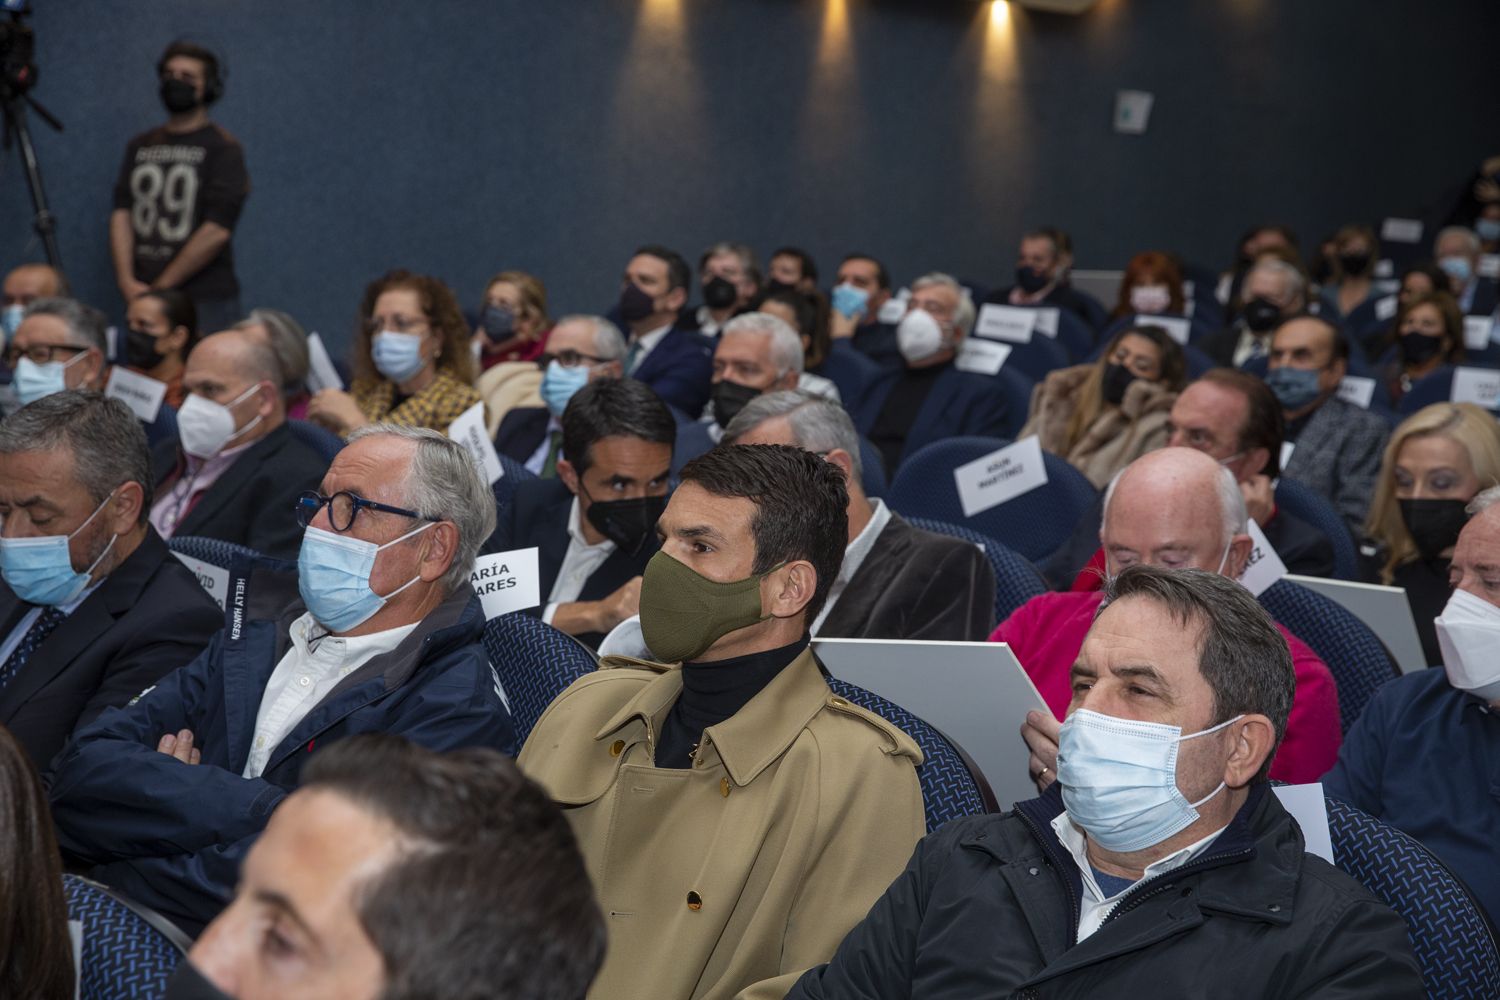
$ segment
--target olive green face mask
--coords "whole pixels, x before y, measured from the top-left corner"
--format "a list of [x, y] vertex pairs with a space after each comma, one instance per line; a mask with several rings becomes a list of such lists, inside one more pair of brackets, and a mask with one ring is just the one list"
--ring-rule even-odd
[[642, 636], [655, 657], [664, 664], [694, 660], [725, 634], [771, 618], [762, 612], [760, 584], [766, 574], [726, 583], [709, 580], [660, 550], [650, 560], [643, 575], [639, 602]]

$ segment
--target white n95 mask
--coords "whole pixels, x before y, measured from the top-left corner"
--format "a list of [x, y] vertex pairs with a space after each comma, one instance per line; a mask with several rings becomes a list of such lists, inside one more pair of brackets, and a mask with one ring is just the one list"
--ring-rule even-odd
[[1488, 701], [1500, 699], [1500, 608], [1464, 590], [1455, 590], [1441, 614], [1434, 623], [1446, 674], [1452, 686]]

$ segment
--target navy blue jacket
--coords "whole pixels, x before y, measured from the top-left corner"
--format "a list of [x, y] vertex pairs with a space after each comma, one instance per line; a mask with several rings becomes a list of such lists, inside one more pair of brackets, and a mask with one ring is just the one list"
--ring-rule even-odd
[[[516, 735], [495, 674], [479, 644], [485, 616], [470, 586], [465, 583], [424, 619], [393, 652], [377, 656], [342, 680], [277, 746], [260, 778], [243, 778], [264, 688], [290, 644], [289, 625], [305, 610], [297, 602], [275, 620], [254, 620], [220, 631], [199, 658], [169, 675], [127, 707], [109, 710], [79, 732], [57, 760], [51, 783], [51, 796], [61, 847], [71, 858], [96, 867], [92, 876], [154, 909], [195, 934], [228, 903], [244, 857], [276, 806], [298, 786], [301, 769], [315, 751], [348, 736], [369, 732], [393, 733], [438, 752], [477, 745], [514, 753]], [[162, 735], [191, 729], [203, 760], [192, 767], [155, 750]]]
[[[902, 454], [903, 460], [927, 444], [957, 436], [1010, 437], [1016, 428], [1015, 416], [1024, 419], [1024, 414], [1012, 414], [1006, 395], [995, 377], [960, 371], [950, 364], [940, 375], [919, 409], [907, 433]], [[869, 436], [894, 385], [904, 372], [903, 368], [886, 372], [870, 387], [858, 412], [854, 414], [856, 426], [862, 435]]]
[[629, 375], [651, 387], [663, 401], [690, 415], [701, 414], [708, 401], [712, 374], [713, 343], [699, 333], [673, 326]]
[[856, 413], [868, 389], [880, 378], [881, 366], [845, 340], [837, 340], [832, 342], [827, 355], [819, 366], [808, 371], [832, 381], [839, 390], [842, 406], [851, 413]]

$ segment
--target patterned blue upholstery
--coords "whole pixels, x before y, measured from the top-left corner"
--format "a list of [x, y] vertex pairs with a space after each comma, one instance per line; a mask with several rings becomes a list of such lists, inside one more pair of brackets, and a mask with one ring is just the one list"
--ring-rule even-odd
[[882, 717], [904, 731], [918, 744], [924, 755], [924, 762], [917, 770], [923, 796], [928, 833], [956, 817], [997, 811], [994, 796], [983, 776], [967, 762], [961, 749], [929, 723], [872, 692], [836, 678], [828, 678], [828, 684], [835, 694]]
[[982, 547], [993, 568], [996, 580], [995, 610], [997, 623], [1005, 621], [1015, 610], [1032, 598], [1046, 592], [1047, 588], [1044, 580], [1036, 568], [1022, 556], [993, 539], [964, 527], [925, 518], [909, 518], [909, 523], [918, 528], [963, 539]]
[[131, 1000], [162, 996], [167, 980], [186, 953], [189, 943], [186, 936], [161, 916], [121, 898], [105, 887], [74, 875], [64, 875], [64, 891], [69, 919], [82, 923], [81, 979], [79, 997], [83, 1000]]
[[1064, 460], [1045, 451], [1043, 455], [1048, 483], [970, 518], [964, 516], [952, 471], [1009, 443], [1003, 439], [977, 437], [957, 437], [927, 445], [908, 458], [898, 471], [886, 498], [888, 505], [906, 517], [929, 518], [967, 527], [998, 541], [1030, 560], [1039, 560], [1050, 554], [1070, 536], [1078, 521], [1094, 504], [1098, 495], [1089, 480]]
[[327, 461], [331, 462], [344, 445], [343, 438], [319, 425], [304, 420], [288, 419], [287, 425], [293, 437], [310, 447]]
[[882, 455], [869, 440], [861, 436], [860, 441], [861, 475], [861, 484], [868, 498], [884, 497], [888, 489], [888, 482], [885, 473]]
[[1429, 850], [1408, 835], [1331, 796], [1325, 796], [1329, 827], [1336, 865], [1404, 918], [1429, 998], [1490, 1000], [1500, 995], [1500, 954], [1483, 912], [1460, 881]]
[[520, 483], [538, 478], [520, 463], [506, 455], [497, 455], [504, 473], [491, 487], [496, 500], [497, 514], [503, 513], [513, 497], [516, 489]]
[[1295, 517], [1305, 521], [1329, 539], [1334, 551], [1334, 578], [1354, 581], [1359, 578], [1357, 553], [1353, 539], [1344, 520], [1327, 499], [1300, 481], [1281, 477], [1275, 491], [1276, 504]]
[[1397, 675], [1398, 670], [1384, 645], [1363, 622], [1332, 600], [1287, 580], [1280, 580], [1261, 594], [1260, 602], [1275, 620], [1314, 651], [1328, 666], [1336, 684], [1340, 709], [1342, 732], [1347, 733], [1377, 690]]
[[[178, 536], [168, 540], [169, 549], [191, 558], [203, 561], [222, 569], [229, 569], [234, 559], [240, 556], [260, 558], [260, 554], [248, 547], [218, 539], [200, 536]], [[292, 516], [292, 512], [288, 510], [288, 516]]]
[[596, 656], [574, 639], [525, 613], [510, 613], [486, 622], [481, 641], [486, 654], [499, 676], [509, 704], [519, 748], [550, 702], [575, 680], [596, 670]]

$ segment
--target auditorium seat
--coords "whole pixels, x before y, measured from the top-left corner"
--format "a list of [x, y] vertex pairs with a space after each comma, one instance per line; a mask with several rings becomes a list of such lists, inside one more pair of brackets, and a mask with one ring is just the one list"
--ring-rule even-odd
[[925, 530], [966, 540], [982, 548], [992, 567], [996, 579], [995, 622], [1003, 622], [1018, 608], [1032, 598], [1046, 592], [1047, 586], [1039, 571], [1029, 561], [1013, 550], [992, 538], [967, 528], [942, 521], [914, 517], [907, 520], [914, 526]]
[[80, 979], [77, 994], [80, 1000], [133, 1000], [163, 996], [168, 978], [183, 959], [191, 943], [187, 936], [167, 919], [100, 884], [74, 875], [63, 875], [63, 887], [69, 920], [81, 925]]
[[336, 434], [317, 424], [305, 420], [288, 419], [287, 425], [293, 437], [312, 448], [318, 455], [331, 463], [342, 448], [344, 443], [343, 439]]
[[1071, 359], [1067, 351], [1058, 341], [1039, 332], [1034, 332], [1031, 341], [1026, 343], [1007, 343], [1011, 350], [1005, 362], [1003, 370], [1016, 372], [1035, 382], [1040, 382], [1052, 371], [1069, 366]]
[[538, 478], [520, 463], [506, 455], [498, 455], [503, 474], [492, 485], [491, 489], [496, 501], [497, 517], [501, 516], [510, 503], [519, 484]]
[[1351, 581], [1359, 580], [1357, 550], [1346, 523], [1327, 499], [1300, 481], [1283, 477], [1279, 479], [1275, 491], [1275, 501], [1278, 507], [1311, 525], [1329, 539], [1334, 551], [1334, 578]]
[[[210, 564], [218, 568], [229, 570], [237, 557], [244, 556], [254, 559], [262, 558], [261, 554], [248, 547], [219, 539], [199, 536], [177, 536], [168, 540], [168, 548], [172, 551]], [[286, 516], [291, 517], [295, 516], [294, 512], [289, 510]]]
[[598, 669], [596, 656], [575, 639], [530, 615], [518, 612], [499, 616], [487, 622], [482, 633], [481, 643], [500, 681], [512, 718], [518, 750], [548, 705], [575, 680]]

